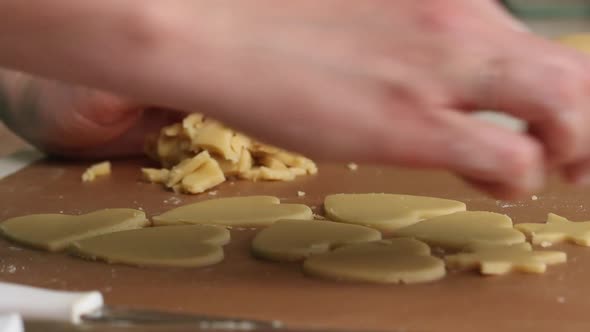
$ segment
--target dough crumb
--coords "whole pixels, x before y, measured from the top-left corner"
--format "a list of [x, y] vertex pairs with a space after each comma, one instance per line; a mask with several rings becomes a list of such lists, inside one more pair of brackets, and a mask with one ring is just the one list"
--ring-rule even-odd
[[306, 196], [306, 192], [302, 191], [297, 191], [297, 195], [298, 197], [302, 197]]
[[216, 191], [210, 191], [208, 194], [211, 196], [216, 196], [218, 193], [218, 191], [214, 190]]
[[81, 177], [83, 182], [90, 182], [94, 181], [97, 177], [102, 176], [106, 176], [111, 174], [111, 164], [108, 160], [103, 162], [91, 165], [82, 175]]
[[552, 245], [552, 243], [548, 241], [542, 241], [540, 244], [540, 246], [544, 248], [551, 247]]
[[352, 171], [354, 171], [358, 170], [358, 164], [352, 162], [347, 164], [347, 168]]
[[317, 174], [317, 165], [311, 160], [303, 156], [274, 147], [257, 141], [231, 129], [219, 122], [199, 114], [191, 114], [181, 122], [162, 128], [158, 136], [147, 138], [145, 150], [146, 154], [161, 164], [162, 169], [142, 169], [144, 181], [165, 184], [167, 188], [179, 193], [196, 194], [209, 190], [224, 182], [229, 178], [253, 181], [291, 181], [299, 176]]
[[538, 196], [534, 195], [532, 195], [531, 198], [531, 200], [535, 201], [538, 200]]

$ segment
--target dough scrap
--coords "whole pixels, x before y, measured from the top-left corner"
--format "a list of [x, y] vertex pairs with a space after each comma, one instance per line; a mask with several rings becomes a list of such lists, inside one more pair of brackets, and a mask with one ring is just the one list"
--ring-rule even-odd
[[280, 220], [257, 234], [252, 243], [252, 250], [255, 256], [276, 261], [300, 261], [312, 255], [319, 254], [327, 252], [336, 247], [348, 244], [355, 243], [376, 241], [381, 239], [381, 233], [377, 230], [362, 226], [327, 221], [307, 220]]
[[0, 233], [11, 240], [33, 247], [50, 251], [61, 251], [75, 241], [108, 233], [140, 228], [147, 226], [149, 223], [144, 212], [132, 209], [104, 209], [81, 215], [47, 214], [36, 214], [12, 218], [0, 223]]
[[389, 194], [368, 193], [370, 194], [338, 194], [326, 196], [324, 203], [324, 208], [328, 218], [335, 221], [365, 225], [385, 231], [392, 231], [415, 223], [422, 219], [466, 210], [465, 204], [458, 201], [429, 197]]
[[492, 212], [476, 211], [467, 211], [436, 217], [422, 221], [410, 226], [398, 230], [393, 233], [394, 236], [405, 237], [412, 237], [425, 242], [431, 245], [438, 246], [445, 248], [462, 249], [469, 246], [481, 244], [496, 245], [511, 245], [525, 242], [526, 238], [522, 233], [512, 227], [512, 221], [508, 216]]
[[573, 222], [555, 214], [549, 213], [545, 224], [535, 223], [526, 223], [516, 224], [515, 227], [530, 237], [533, 244], [538, 245], [548, 244], [550, 245], [567, 241], [582, 246], [590, 246], [590, 221], [580, 222]]
[[202, 201], [195, 203], [186, 205], [173, 209], [153, 218], [154, 224], [158, 226], [181, 224], [212, 224], [230, 226], [253, 227], [269, 225], [281, 219], [289, 219], [308, 220], [313, 219], [313, 213], [308, 206], [300, 204], [281, 204], [278, 198], [270, 196], [245, 196], [243, 197], [237, 197], [214, 199]]
[[562, 44], [566, 45], [585, 53], [590, 54], [590, 34], [586, 33], [582, 33], [578, 34], [574, 34], [565, 36], [559, 39]]
[[567, 262], [567, 257], [566, 253], [558, 251], [532, 251], [530, 245], [517, 244], [512, 246], [489, 246], [476, 249], [471, 253], [462, 253], [445, 256], [448, 267], [469, 268], [467, 269], [479, 268], [481, 274], [488, 275], [503, 275], [513, 271], [518, 271], [530, 273], [544, 273], [546, 269], [547, 265]]
[[71, 254], [87, 259], [139, 266], [160, 267], [201, 267], [211, 265], [222, 261], [224, 256], [222, 246], [230, 242], [230, 232], [223, 227], [206, 225], [185, 225], [170, 227], [152, 227], [106, 234], [74, 242], [70, 248]]
[[347, 245], [328, 253], [312, 256], [305, 261], [303, 267], [305, 272], [309, 275], [336, 280], [359, 281], [378, 283], [417, 283], [433, 281], [444, 277], [446, 273], [444, 262], [440, 259], [430, 255], [430, 248], [426, 244], [414, 239], [404, 239], [400, 238], [367, 243]]
[[92, 165], [87, 169], [85, 171], [82, 175], [81, 177], [83, 182], [90, 182], [94, 181], [97, 177], [110, 175], [111, 173], [111, 164], [108, 160], [103, 162]]
[[[282, 150], [278, 148], [258, 142], [215, 121], [200, 114], [191, 114], [181, 122], [162, 128], [158, 137], [150, 137], [146, 142], [146, 153], [153, 159], [159, 162], [164, 167], [160, 173], [155, 169], [142, 169], [143, 177], [147, 181], [155, 183], [165, 183], [167, 187], [179, 192], [194, 194], [203, 192], [216, 186], [225, 181], [227, 176], [253, 181], [292, 181], [297, 176], [317, 173], [317, 167], [313, 161], [300, 155]], [[186, 177], [190, 178], [191, 186], [182, 182]], [[202, 164], [206, 166], [206, 170], [201, 169]]]

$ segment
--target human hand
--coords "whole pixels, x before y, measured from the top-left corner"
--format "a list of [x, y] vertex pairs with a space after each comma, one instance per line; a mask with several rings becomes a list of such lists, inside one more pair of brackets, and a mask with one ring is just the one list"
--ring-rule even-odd
[[33, 145], [53, 155], [75, 158], [101, 158], [134, 155], [140, 154], [147, 134], [157, 132], [161, 127], [181, 118], [180, 113], [158, 109], [149, 109], [139, 104], [108, 93], [88, 88], [47, 80], [16, 72], [0, 71], [0, 78], [8, 106], [5, 111], [7, 125], [14, 131]]
[[[502, 198], [510, 198], [541, 189], [547, 172], [551, 169], [565, 170], [573, 181], [578, 177], [575, 173], [589, 156], [590, 124], [590, 62], [586, 57], [528, 33], [498, 8], [494, 1], [445, 1], [441, 0], [301, 1], [277, 4], [269, 0], [231, 2], [231, 18], [217, 20], [222, 23], [209, 40], [200, 40], [203, 62], [187, 71], [203, 78], [198, 97], [219, 111], [215, 114], [231, 124], [272, 142], [320, 158], [378, 162], [416, 167], [441, 168], [454, 171], [480, 188]], [[528, 121], [529, 133], [518, 133], [469, 117], [468, 111], [495, 108]], [[172, 14], [174, 26], [191, 32], [191, 23]]]

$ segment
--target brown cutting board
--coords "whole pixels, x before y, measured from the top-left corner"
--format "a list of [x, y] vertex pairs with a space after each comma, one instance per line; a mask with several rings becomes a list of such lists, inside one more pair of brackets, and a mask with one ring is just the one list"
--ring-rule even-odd
[[[299, 264], [278, 264], [253, 259], [248, 248], [255, 231], [232, 230], [232, 241], [226, 248], [226, 259], [218, 265], [200, 269], [172, 269], [140, 268], [86, 261], [59, 254], [46, 253], [21, 247], [0, 239], [0, 280], [63, 290], [101, 290], [109, 305], [282, 321], [289, 326], [361, 330], [449, 332], [470, 331], [587, 331], [590, 327], [590, 249], [571, 245], [556, 246], [569, 254], [568, 264], [550, 267], [544, 275], [517, 274], [501, 277], [483, 277], [474, 272], [452, 272], [442, 281], [417, 285], [379, 285], [324, 281], [303, 276]], [[25, 214], [46, 212], [83, 213], [102, 208], [123, 207], [142, 208], [151, 216], [180, 205], [214, 197], [262, 194], [276, 195], [286, 202], [307, 203], [319, 214], [323, 198], [326, 194], [346, 192], [384, 192], [425, 195], [456, 199], [466, 202], [469, 209], [494, 211], [508, 214], [517, 222], [542, 222], [550, 211], [575, 220], [590, 220], [589, 190], [565, 186], [555, 181], [546, 192], [538, 194], [538, 200], [498, 201], [483, 196], [448, 174], [361, 165], [354, 173], [344, 165], [321, 164], [318, 176], [304, 177], [289, 183], [267, 182], [253, 183], [237, 181], [220, 186], [214, 196], [208, 194], [189, 196], [168, 192], [157, 186], [138, 181], [139, 167], [147, 164], [145, 160], [114, 161], [112, 176], [87, 184], [81, 183], [80, 176], [87, 164], [42, 161], [0, 181], [0, 220]], [[297, 191], [305, 191], [305, 197], [297, 197]]]

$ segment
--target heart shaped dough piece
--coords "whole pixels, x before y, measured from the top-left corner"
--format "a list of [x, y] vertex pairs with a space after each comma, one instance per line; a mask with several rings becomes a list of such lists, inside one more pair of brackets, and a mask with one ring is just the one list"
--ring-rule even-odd
[[590, 221], [578, 222], [572, 222], [567, 219], [554, 214], [550, 213], [545, 224], [535, 223], [523, 223], [515, 225], [515, 227], [531, 237], [532, 243], [536, 245], [547, 246], [562, 242], [571, 242], [581, 246], [590, 246]]
[[466, 210], [465, 204], [458, 201], [429, 197], [389, 194], [368, 193], [370, 194], [340, 194], [330, 195], [325, 198], [324, 207], [327, 217], [332, 220], [342, 222], [365, 225], [385, 231], [392, 231], [415, 223], [422, 219], [443, 215]]
[[488, 275], [501, 275], [506, 274], [512, 271], [518, 271], [530, 273], [544, 273], [548, 264], [554, 264], [566, 262], [567, 258], [566, 253], [558, 251], [532, 251], [530, 245], [517, 244], [510, 246], [483, 246], [471, 253], [461, 253], [444, 257], [448, 266], [452, 267], [467, 268], [479, 268], [481, 274]]
[[282, 220], [261, 231], [257, 234], [252, 243], [252, 249], [255, 256], [277, 261], [298, 261], [315, 254], [324, 253], [329, 251], [335, 247], [347, 244], [373, 241], [381, 239], [381, 233], [374, 229], [358, 225], [352, 225], [328, 221], [290, 220]]
[[512, 221], [508, 216], [492, 212], [478, 211], [466, 211], [428, 219], [407, 227], [398, 230], [392, 235], [402, 237], [412, 237], [425, 242], [431, 245], [438, 246], [445, 248], [462, 249], [466, 247], [480, 244], [497, 245], [511, 245], [525, 242], [525, 236], [520, 232], [512, 227]]
[[0, 232], [6, 237], [16, 242], [33, 247], [50, 251], [59, 251], [64, 249], [73, 242], [78, 240], [103, 234], [144, 227], [150, 224], [143, 211], [121, 208], [123, 209], [104, 209], [81, 215], [47, 214], [36, 214], [12, 218], [0, 223]]
[[228, 243], [230, 239], [229, 231], [223, 227], [207, 225], [185, 225], [170, 227], [152, 227], [107, 234], [78, 241], [72, 244], [70, 253], [85, 258], [109, 262], [140, 266], [163, 267], [199, 267], [211, 265], [220, 262], [224, 258], [222, 246]]
[[313, 214], [311, 210], [308, 206], [300, 204], [281, 204], [278, 198], [270, 196], [247, 196], [243, 197], [237, 197], [214, 199], [199, 202], [183, 206], [177, 208], [166, 212], [158, 216], [153, 217], [153, 221], [156, 226], [172, 225], [179, 224], [212, 224], [229, 226], [248, 227], [267, 226], [281, 219], [286, 219], [309, 220], [313, 218]]
[[378, 283], [416, 283], [433, 281], [442, 278], [446, 274], [444, 262], [440, 259], [430, 255], [430, 248], [426, 244], [414, 239], [389, 239], [375, 242], [347, 245], [327, 253], [310, 257], [304, 263], [303, 267], [305, 272], [310, 275], [329, 279], [351, 281], [360, 281]]

